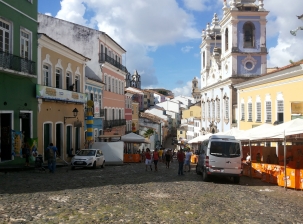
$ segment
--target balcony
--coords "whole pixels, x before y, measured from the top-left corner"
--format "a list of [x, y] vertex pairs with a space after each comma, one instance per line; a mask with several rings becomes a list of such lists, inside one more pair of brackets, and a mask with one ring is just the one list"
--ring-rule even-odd
[[126, 120], [124, 119], [120, 119], [116, 120], [104, 120], [103, 128], [105, 129], [114, 127], [126, 125]]
[[5, 68], [3, 69], [8, 69], [16, 71], [21, 72], [27, 73], [31, 75], [35, 75], [36, 77], [36, 63], [34, 62], [12, 54], [6, 52], [0, 51], [0, 67]]
[[121, 70], [125, 72], [127, 72], [127, 71], [126, 67], [121, 64], [113, 58], [112, 58], [106, 54], [104, 53], [100, 53], [99, 56], [99, 63], [102, 63], [107, 62], [112, 65]]

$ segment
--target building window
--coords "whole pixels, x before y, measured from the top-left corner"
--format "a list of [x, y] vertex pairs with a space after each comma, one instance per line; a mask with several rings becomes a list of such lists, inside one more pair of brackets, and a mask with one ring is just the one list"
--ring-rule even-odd
[[215, 101], [212, 101], [212, 118], [215, 119]]
[[205, 119], [205, 102], [203, 102], [202, 105], [202, 118]]
[[190, 115], [192, 118], [193, 115], [193, 111], [190, 111]]
[[76, 92], [80, 92], [80, 79], [78, 75], [76, 75], [75, 78], [75, 87], [74, 91]]
[[271, 122], [272, 121], [271, 116], [271, 101], [266, 101], [266, 122]]
[[21, 46], [20, 44], [21, 49], [19, 50], [21, 50], [20, 55], [21, 57], [28, 60], [31, 59], [31, 54], [30, 56], [31, 50], [30, 52], [31, 46], [31, 40], [30, 42], [31, 37], [30, 33], [27, 32], [23, 30], [21, 30], [21, 35], [20, 33], [21, 41]]
[[107, 89], [110, 93], [111, 89], [111, 79], [112, 78], [108, 77], [108, 89]]
[[261, 122], [261, 102], [257, 102], [256, 105], [256, 109], [257, 115], [256, 118], [257, 116], [256, 122]]
[[73, 89], [71, 83], [72, 85], [72, 80], [71, 75], [68, 71], [68, 73], [66, 73], [66, 88], [67, 90], [71, 90], [72, 92]]
[[225, 100], [225, 119], [228, 119], [229, 117], [229, 100], [227, 97]]
[[118, 95], [118, 82], [117, 79], [115, 85], [116, 83], [116, 92]]
[[225, 51], [228, 51], [228, 44], [229, 40], [228, 33], [228, 28], [226, 28], [225, 33]]
[[220, 119], [220, 100], [217, 100], [216, 102], [217, 106], [216, 105], [217, 109], [216, 107], [217, 111], [217, 118]]
[[112, 86], [111, 89], [113, 93], [115, 89], [114, 88], [115, 81], [116, 80], [112, 79]]
[[252, 104], [250, 101], [248, 104], [248, 121], [252, 121]]
[[245, 107], [244, 103], [241, 103], [241, 120], [244, 121], [245, 119]]
[[107, 90], [107, 76], [104, 76], [105, 90]]
[[61, 69], [56, 69], [56, 88], [62, 88], [61, 79], [62, 81], [62, 73]]
[[255, 37], [254, 39], [255, 33], [255, 29], [254, 24], [250, 22], [246, 22], [243, 27], [244, 41], [244, 48], [253, 48], [254, 46], [254, 45]]
[[10, 43], [11, 39], [10, 34], [10, 24], [4, 22], [0, 20], [0, 51], [5, 52], [10, 52]]
[[277, 103], [277, 119], [279, 123], [283, 123], [284, 121], [284, 101], [282, 100], [278, 100]]
[[203, 68], [205, 68], [205, 52], [204, 50], [202, 54], [203, 56]]
[[43, 85], [46, 86], [51, 86], [51, 79], [50, 66], [48, 65], [43, 65]]
[[212, 117], [211, 116], [211, 109], [210, 100], [208, 103], [208, 118]]

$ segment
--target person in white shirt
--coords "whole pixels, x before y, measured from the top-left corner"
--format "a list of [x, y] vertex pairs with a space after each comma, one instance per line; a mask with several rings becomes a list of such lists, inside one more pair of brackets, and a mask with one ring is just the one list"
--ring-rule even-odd
[[[192, 153], [192, 151], [191, 153], [188, 147], [186, 154], [185, 152], [185, 156], [184, 169], [184, 172], [190, 172], [191, 169], [190, 164]], [[188, 168], [188, 169], [185, 168], [189, 167]]]
[[246, 162], [248, 165], [251, 161], [251, 157], [249, 153], [247, 153]]

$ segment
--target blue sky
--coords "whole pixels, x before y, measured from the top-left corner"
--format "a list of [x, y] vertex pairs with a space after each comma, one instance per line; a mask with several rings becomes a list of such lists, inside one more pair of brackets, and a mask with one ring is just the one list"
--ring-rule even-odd
[[[136, 69], [142, 77], [142, 88], [164, 88], [172, 90], [177, 95], [190, 95], [191, 87], [191, 80], [195, 77], [200, 78], [200, 56], [201, 32], [212, 19], [214, 13], [218, 14], [221, 20], [223, 0], [154, 0], [150, 1], [144, 0], [38, 0], [38, 11], [62, 19], [90, 27], [105, 32], [118, 42], [127, 52], [123, 63], [132, 74]], [[286, 7], [280, 7], [286, 4], [284, 0], [264, 0], [264, 8], [270, 12], [267, 25], [268, 67], [279, 67], [289, 64], [289, 60], [297, 61], [303, 58], [303, 32], [298, 32], [296, 37], [290, 35], [289, 31], [299, 26], [303, 26], [303, 22], [297, 19], [296, 15], [303, 15], [303, 0], [290, 0]]]

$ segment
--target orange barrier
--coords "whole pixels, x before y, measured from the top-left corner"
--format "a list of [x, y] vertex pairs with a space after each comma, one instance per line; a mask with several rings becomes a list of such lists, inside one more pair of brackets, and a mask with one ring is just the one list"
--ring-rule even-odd
[[191, 158], [191, 163], [192, 163], [196, 164], [198, 161], [198, 156], [196, 155], [192, 155]]
[[137, 163], [141, 162], [141, 155], [139, 154], [124, 154], [124, 161], [122, 162], [129, 163]]
[[285, 176], [284, 168], [284, 166], [281, 170], [280, 175], [278, 175], [278, 185], [280, 186], [284, 186], [285, 184], [285, 179], [286, 181], [286, 185], [288, 188], [301, 189], [302, 185], [301, 183], [300, 185], [301, 179], [300, 177], [302, 173], [299, 171], [302, 171], [298, 169], [286, 168], [286, 174]]
[[260, 163], [252, 163], [252, 177], [256, 178], [260, 178], [261, 180], [262, 176], [262, 167]]

